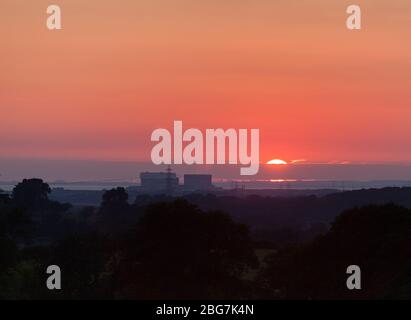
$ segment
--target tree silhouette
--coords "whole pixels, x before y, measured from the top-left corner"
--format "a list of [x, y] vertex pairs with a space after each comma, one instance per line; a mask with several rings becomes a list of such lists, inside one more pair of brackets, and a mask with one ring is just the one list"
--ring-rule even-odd
[[[318, 299], [376, 299], [395, 294], [397, 289], [404, 296], [404, 292], [400, 290], [399, 284], [408, 283], [404, 281], [398, 282], [399, 278], [411, 280], [410, 274], [411, 266], [411, 211], [405, 208], [393, 205], [369, 206], [349, 210], [337, 217], [330, 231], [325, 235], [319, 237], [311, 243], [297, 247], [284, 249], [269, 258], [267, 268], [260, 279], [270, 286], [271, 297], [279, 298]], [[363, 272], [362, 283], [362, 290], [349, 291], [345, 285], [347, 277], [346, 270], [349, 265], [358, 265]], [[407, 297], [411, 297], [410, 290]]]
[[17, 184], [13, 190], [12, 195], [13, 201], [18, 205], [25, 207], [33, 208], [37, 208], [45, 205], [48, 201], [48, 194], [52, 191], [47, 183], [44, 183], [42, 179], [32, 178], [34, 179], [25, 179], [21, 182]]
[[119, 211], [123, 210], [128, 207], [128, 195], [126, 191], [123, 187], [118, 187], [107, 191], [103, 194], [101, 206], [101, 211], [104, 212], [104, 211], [109, 212]]
[[135, 229], [130, 232], [122, 244], [122, 259], [116, 273], [117, 284], [126, 289], [126, 292], [132, 292], [131, 296], [135, 298], [167, 298], [171, 299], [180, 298], [241, 297], [244, 292], [244, 284], [241, 279], [242, 274], [250, 267], [255, 267], [257, 263], [246, 226], [233, 222], [229, 216], [220, 212], [203, 212], [193, 205], [184, 200], [175, 200], [174, 202], [154, 204], [149, 206]]
[[129, 226], [127, 222], [130, 212], [130, 206], [128, 202], [128, 195], [126, 191], [123, 187], [118, 187], [107, 191], [103, 194], [102, 201], [98, 214], [99, 214], [99, 221], [100, 229], [105, 232], [109, 233], [121, 231], [128, 228]]

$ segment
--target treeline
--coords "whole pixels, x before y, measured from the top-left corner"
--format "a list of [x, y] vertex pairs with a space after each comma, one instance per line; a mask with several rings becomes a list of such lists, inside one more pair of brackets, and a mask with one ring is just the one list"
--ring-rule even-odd
[[[253, 238], [262, 242], [270, 242], [280, 246], [287, 244], [292, 244], [306, 242], [328, 231], [332, 223], [341, 212], [355, 207], [366, 206], [372, 204], [381, 204], [394, 203], [411, 209], [411, 187], [392, 187], [379, 189], [365, 189], [334, 193], [323, 196], [274, 197], [253, 195], [245, 197], [221, 196], [214, 194], [190, 194], [182, 197], [190, 202], [197, 205], [203, 210], [221, 210], [228, 213], [235, 221], [248, 225]], [[163, 195], [141, 195], [136, 198], [135, 203], [145, 204], [171, 200]]]
[[[253, 239], [261, 241], [269, 241], [279, 245], [306, 242], [327, 231], [330, 225], [341, 212], [357, 206], [365, 206], [371, 204], [379, 204], [394, 203], [411, 209], [411, 187], [393, 187], [391, 188], [355, 190], [354, 191], [338, 192], [326, 195], [301, 195], [281, 197], [280, 196], [244, 195], [233, 196], [225, 193], [193, 194], [188, 194], [181, 197], [192, 203], [197, 205], [203, 210], [221, 210], [228, 213], [235, 221], [248, 225]], [[103, 192], [97, 191], [79, 191], [59, 190], [52, 193], [52, 198], [59, 201], [87, 202], [88, 198], [101, 202]], [[130, 194], [129, 202], [134, 205], [134, 216], [139, 208], [143, 208], [146, 204], [174, 200], [164, 195], [134, 195], [137, 193], [126, 190]]]
[[[198, 206], [198, 200], [139, 197], [132, 205], [124, 188], [118, 188], [106, 191], [100, 207], [76, 208], [49, 200], [50, 187], [39, 179], [28, 179], [18, 184], [10, 196], [0, 192], [0, 299], [7, 299], [348, 299], [411, 298], [411, 210], [392, 204], [366, 206], [350, 209], [337, 216], [328, 231], [324, 229], [315, 239], [291, 243], [284, 242], [267, 244], [255, 241], [249, 227], [218, 208], [205, 209], [205, 204]], [[57, 264], [62, 270], [62, 290], [49, 291], [46, 287], [46, 267]], [[359, 265], [362, 271], [362, 290], [348, 290], [346, 286], [346, 268], [350, 265]], [[259, 202], [255, 198], [255, 214], [259, 215]]]

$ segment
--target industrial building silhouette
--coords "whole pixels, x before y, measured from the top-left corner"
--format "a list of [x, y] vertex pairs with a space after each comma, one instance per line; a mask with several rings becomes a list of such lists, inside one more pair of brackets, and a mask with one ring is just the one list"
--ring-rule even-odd
[[188, 192], [199, 191], [209, 191], [215, 188], [212, 183], [212, 175], [208, 174], [184, 174], [183, 179], [183, 184], [181, 184], [176, 174], [168, 167], [166, 172], [140, 172], [141, 189], [140, 191], [147, 193], [164, 193], [170, 195]]

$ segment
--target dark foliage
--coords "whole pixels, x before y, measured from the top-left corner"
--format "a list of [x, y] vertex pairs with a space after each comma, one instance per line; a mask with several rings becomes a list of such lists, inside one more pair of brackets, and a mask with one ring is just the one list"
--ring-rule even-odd
[[[78, 208], [48, 200], [49, 186], [39, 179], [29, 179], [17, 185], [11, 197], [0, 192], [0, 299], [255, 299], [411, 299], [411, 213], [409, 209], [393, 204], [364, 206], [346, 210], [335, 218], [329, 230], [322, 222], [336, 215], [335, 211], [350, 204], [375, 201], [376, 193], [385, 199], [390, 198], [398, 204], [407, 205], [408, 189], [389, 189], [336, 194], [321, 198], [311, 197], [280, 199], [255, 197], [243, 198], [192, 195], [182, 199], [140, 196], [134, 204], [129, 204], [127, 193], [122, 187], [106, 191], [100, 207], [86, 207]], [[58, 265], [62, 271], [62, 290], [49, 291], [45, 285], [47, 275], [45, 271], [48, 265]], [[362, 291], [349, 291], [346, 286], [348, 265], [359, 265], [362, 271]], [[252, 221], [252, 233], [243, 221]], [[334, 213], [326, 214], [327, 208]]]
[[[402, 290], [402, 285], [410, 283], [411, 257], [411, 211], [402, 207], [390, 205], [370, 206], [349, 210], [338, 216], [327, 234], [319, 237], [312, 242], [298, 247], [282, 249], [268, 259], [268, 266], [261, 276], [261, 280], [269, 289], [272, 298], [296, 299], [378, 299], [396, 296], [400, 291], [403, 297], [411, 298], [411, 290], [406, 295]], [[346, 286], [346, 270], [349, 265], [360, 265], [363, 275], [362, 290], [349, 291]]]
[[122, 259], [116, 275], [121, 283], [129, 284], [123, 289], [134, 292], [133, 297], [138, 298], [186, 299], [220, 297], [240, 297], [244, 292], [244, 284], [241, 278], [242, 274], [252, 267], [256, 267], [257, 261], [253, 250], [246, 226], [234, 223], [228, 215], [220, 212], [203, 212], [193, 205], [184, 200], [177, 200], [170, 203], [160, 203], [149, 206], [146, 213], [135, 228], [129, 233], [123, 243], [121, 252]]

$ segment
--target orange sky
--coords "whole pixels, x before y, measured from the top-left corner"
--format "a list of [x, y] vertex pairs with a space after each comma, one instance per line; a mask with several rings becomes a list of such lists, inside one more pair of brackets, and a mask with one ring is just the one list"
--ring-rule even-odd
[[[162, 127], [171, 128], [173, 120], [183, 120], [185, 127], [214, 128], [260, 128], [261, 161], [274, 158], [319, 161], [399, 162], [411, 161], [411, 45], [409, 39], [411, 23], [411, 2], [407, 0], [381, 0], [355, 1], [363, 9], [363, 31], [348, 31], [345, 26], [346, 7], [354, 1], [326, 0], [144, 0], [140, 1], [124, 0], [0, 0], [0, 157], [121, 160], [149, 160], [151, 147], [150, 136], [154, 129]], [[63, 31], [48, 31], [45, 26], [47, 6], [54, 3], [62, 7]]]

